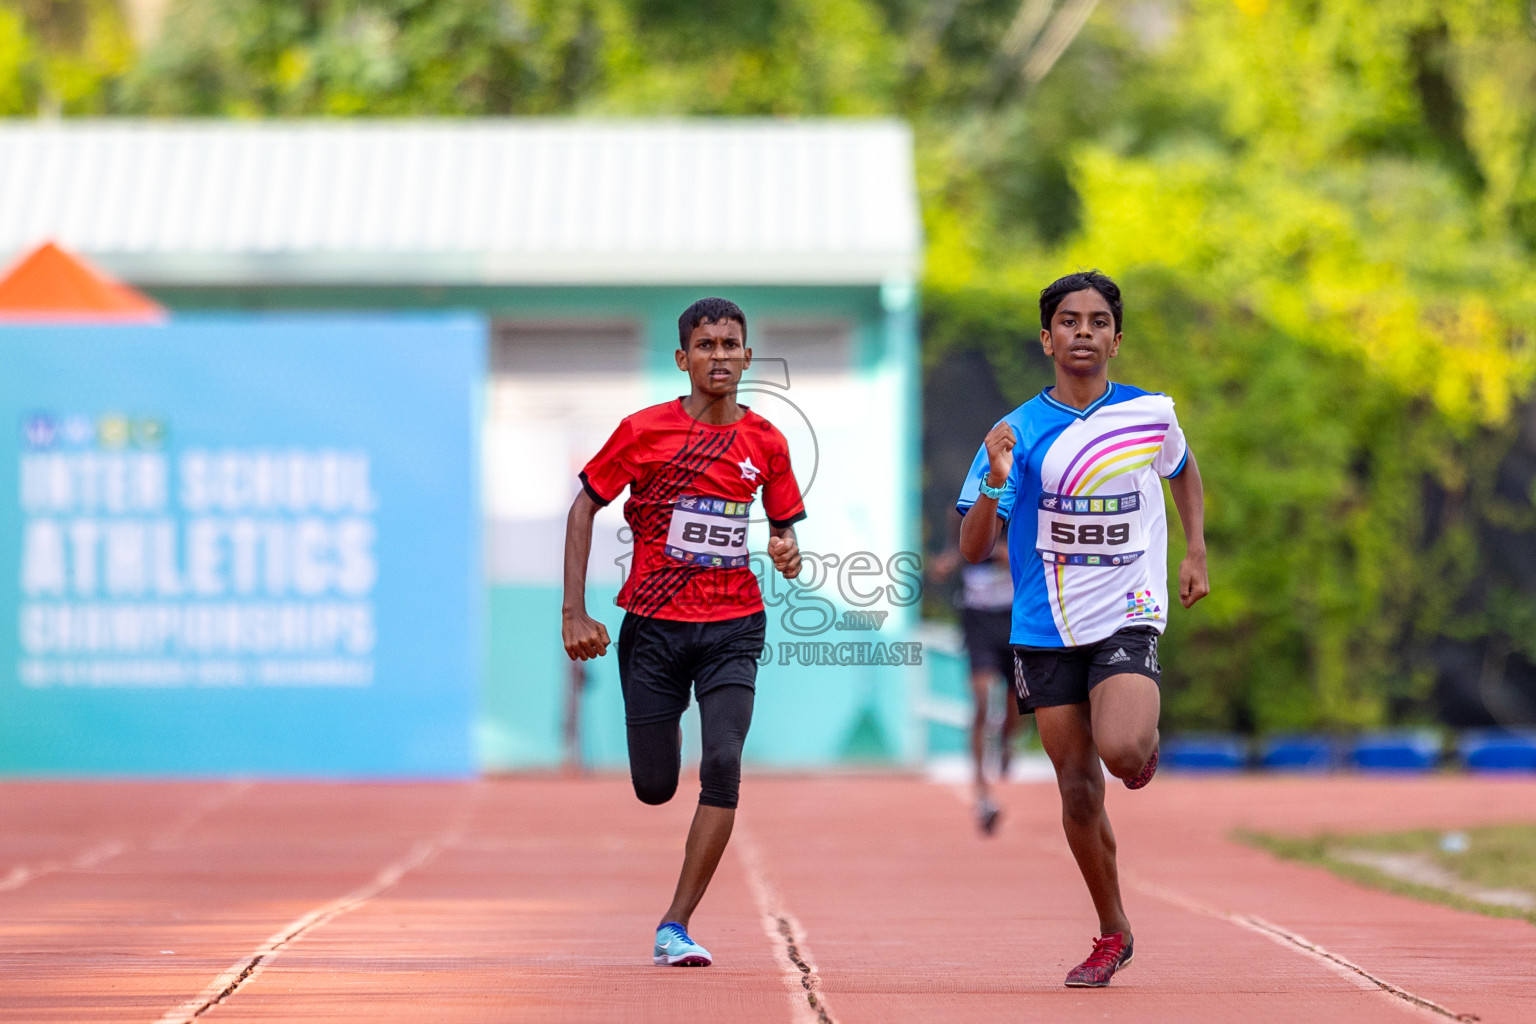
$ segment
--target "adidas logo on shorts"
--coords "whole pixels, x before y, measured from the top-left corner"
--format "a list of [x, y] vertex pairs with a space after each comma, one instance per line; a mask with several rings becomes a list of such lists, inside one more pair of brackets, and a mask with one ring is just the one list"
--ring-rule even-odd
[[1114, 664], [1125, 663], [1131, 661], [1130, 657], [1123, 648], [1117, 648], [1116, 652], [1108, 659], [1108, 664]]

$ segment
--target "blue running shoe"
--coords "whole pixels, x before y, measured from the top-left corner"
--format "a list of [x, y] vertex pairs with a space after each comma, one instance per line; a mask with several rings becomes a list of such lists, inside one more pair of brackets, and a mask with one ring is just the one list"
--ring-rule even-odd
[[681, 924], [668, 921], [657, 929], [653, 954], [653, 964], [660, 966], [702, 967], [711, 965], [712, 958], [709, 952], [693, 940]]

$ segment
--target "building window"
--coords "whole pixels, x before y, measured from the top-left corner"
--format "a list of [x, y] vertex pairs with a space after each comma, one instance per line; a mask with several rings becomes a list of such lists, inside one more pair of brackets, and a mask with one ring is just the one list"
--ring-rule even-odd
[[[579, 488], [578, 472], [607, 439], [622, 418], [645, 404], [646, 390], [641, 371], [641, 330], [634, 321], [544, 321], [505, 319], [492, 322], [490, 374], [483, 452], [487, 574], [492, 583], [555, 585], [562, 579], [563, 540], [566, 512]], [[604, 565], [628, 550], [620, 535], [623, 525], [619, 502], [603, 510], [595, 523], [591, 570], [593, 582], [606, 583], [619, 569]]]

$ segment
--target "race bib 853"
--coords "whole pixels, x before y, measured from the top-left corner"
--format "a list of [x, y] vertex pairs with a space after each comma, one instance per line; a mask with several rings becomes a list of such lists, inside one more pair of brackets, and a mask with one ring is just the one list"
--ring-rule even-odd
[[752, 503], [687, 495], [683, 495], [674, 503], [664, 550], [668, 557], [694, 565], [724, 568], [737, 568], [748, 565], [747, 538], [747, 525]]
[[1044, 562], [1064, 565], [1119, 566], [1131, 563], [1145, 553], [1146, 544], [1141, 519], [1141, 495], [1134, 492], [1129, 494], [1098, 496], [1091, 498], [1042, 493], [1038, 501], [1037, 522], [1037, 552]]

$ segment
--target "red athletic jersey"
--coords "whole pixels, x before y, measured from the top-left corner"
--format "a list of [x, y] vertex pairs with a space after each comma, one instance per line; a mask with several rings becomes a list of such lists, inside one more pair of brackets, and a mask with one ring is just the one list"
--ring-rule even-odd
[[623, 513], [634, 535], [634, 561], [616, 602], [636, 615], [702, 623], [742, 617], [764, 609], [759, 587], [750, 565], [745, 538], [756, 492], [762, 487], [765, 516], [774, 527], [788, 526], [805, 517], [803, 501], [791, 467], [787, 441], [767, 420], [743, 406], [745, 416], [729, 426], [695, 422], [678, 399], [642, 410], [624, 419], [600, 451], [588, 463], [579, 476], [588, 495], [600, 505], [607, 505], [628, 486], [631, 492]]

